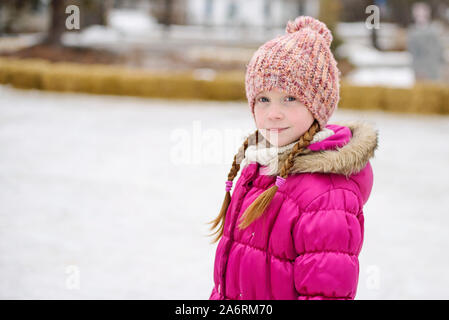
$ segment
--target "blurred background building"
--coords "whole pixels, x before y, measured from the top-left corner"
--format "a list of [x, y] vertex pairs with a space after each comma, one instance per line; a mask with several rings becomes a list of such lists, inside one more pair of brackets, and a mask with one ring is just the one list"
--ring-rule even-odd
[[[66, 0], [62, 1], [40, 0], [3, 0], [0, 5], [0, 55], [23, 57], [36, 57], [58, 61], [117, 63], [141, 68], [174, 69], [211, 68], [215, 70], [228, 69], [242, 70], [255, 48], [270, 38], [283, 33], [287, 21], [299, 15], [315, 16], [325, 22], [333, 32], [334, 38], [332, 48], [340, 64], [341, 71], [348, 81], [365, 85], [387, 85], [411, 87], [414, 83], [413, 58], [407, 47], [407, 30], [414, 28], [412, 5], [419, 1], [407, 0], [388, 1], [384, 0], [250, 0], [246, 1], [226, 0], [108, 0], [104, 1], [90, 0]], [[439, 80], [448, 81], [449, 34], [448, 30], [449, 10], [449, 0], [434, 0], [426, 2], [430, 9], [429, 23], [436, 31], [442, 50], [443, 66]], [[66, 6], [75, 3], [80, 9], [80, 30], [69, 30], [65, 28]], [[366, 21], [371, 12], [365, 12], [368, 5], [376, 5], [380, 10], [380, 28], [367, 28]], [[59, 44], [61, 48], [50, 50], [48, 44]]]

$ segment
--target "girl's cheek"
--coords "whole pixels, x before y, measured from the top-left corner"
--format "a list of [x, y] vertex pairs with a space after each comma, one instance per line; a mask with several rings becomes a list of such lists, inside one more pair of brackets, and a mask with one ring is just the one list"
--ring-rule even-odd
[[256, 112], [255, 110], [255, 117], [256, 123], [258, 126], [262, 124], [263, 122], [264, 117], [262, 112], [259, 111], [261, 110], [257, 110]]

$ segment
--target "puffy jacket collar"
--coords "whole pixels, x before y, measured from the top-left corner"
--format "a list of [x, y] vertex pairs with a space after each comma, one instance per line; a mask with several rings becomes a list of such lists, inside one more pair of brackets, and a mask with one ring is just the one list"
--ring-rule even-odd
[[[342, 174], [348, 177], [361, 171], [366, 165], [370, 158], [374, 157], [374, 153], [378, 146], [378, 133], [370, 124], [359, 121], [345, 121], [327, 125], [326, 128], [331, 129], [335, 133], [323, 140], [313, 143], [304, 151], [296, 156], [289, 174], [295, 174], [308, 172], [331, 173]], [[279, 154], [277, 170], [270, 175], [278, 175], [281, 167], [291, 150], [290, 148]], [[249, 145], [255, 144], [255, 135], [254, 133], [249, 136]], [[243, 148], [238, 153], [238, 158], [243, 159]]]

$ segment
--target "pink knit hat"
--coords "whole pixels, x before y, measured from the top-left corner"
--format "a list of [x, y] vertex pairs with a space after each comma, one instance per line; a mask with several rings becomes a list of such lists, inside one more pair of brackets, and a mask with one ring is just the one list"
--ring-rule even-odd
[[274, 88], [295, 96], [307, 107], [319, 123], [321, 129], [325, 127], [328, 120], [339, 103], [340, 72], [337, 67], [337, 63], [330, 49], [330, 45], [333, 38], [331, 33], [324, 23], [310, 16], [299, 16], [293, 21], [288, 21], [286, 28], [286, 33], [267, 42], [257, 49], [247, 66], [245, 82], [246, 94], [251, 111], [254, 115], [255, 96], [262, 91], [269, 91]]

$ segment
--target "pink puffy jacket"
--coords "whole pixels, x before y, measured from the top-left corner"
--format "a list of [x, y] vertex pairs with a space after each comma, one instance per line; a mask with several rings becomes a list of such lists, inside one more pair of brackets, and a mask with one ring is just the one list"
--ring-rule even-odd
[[217, 246], [214, 267], [214, 286], [209, 299], [213, 300], [336, 299], [355, 299], [359, 273], [358, 256], [362, 247], [364, 232], [363, 206], [367, 201], [373, 185], [373, 173], [369, 160], [377, 149], [378, 133], [368, 123], [346, 121], [345, 125], [326, 125], [335, 133], [327, 138], [309, 146], [310, 153], [295, 157], [291, 172], [286, 181], [278, 190], [263, 216], [241, 232], [237, 227], [237, 221], [249, 205], [264, 191], [275, 183], [276, 176], [261, 175], [258, 170], [263, 166], [253, 161], [243, 169], [235, 186], [226, 216], [223, 235]]

